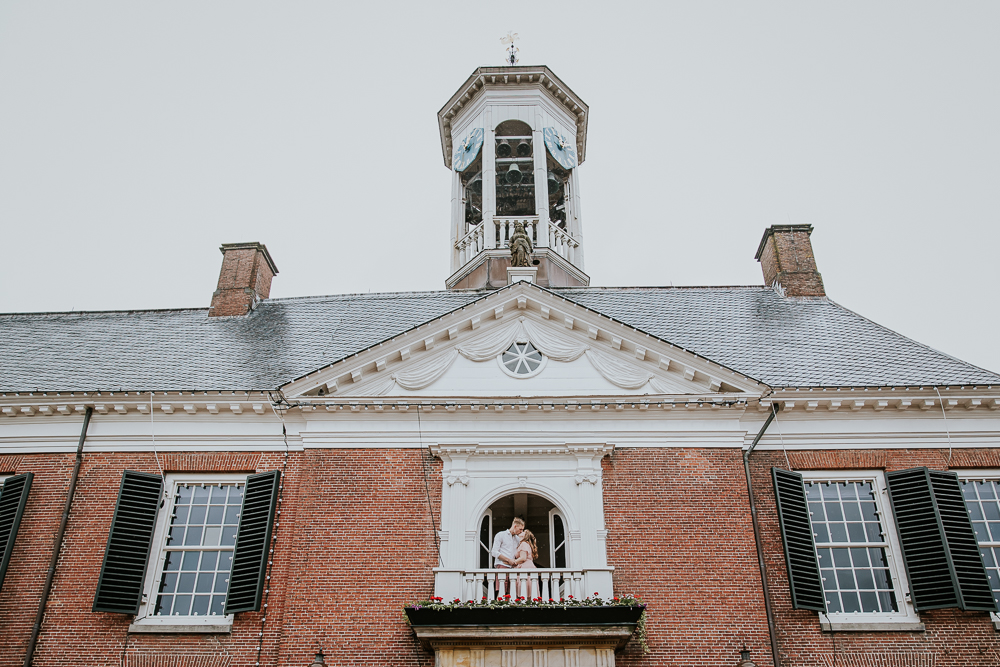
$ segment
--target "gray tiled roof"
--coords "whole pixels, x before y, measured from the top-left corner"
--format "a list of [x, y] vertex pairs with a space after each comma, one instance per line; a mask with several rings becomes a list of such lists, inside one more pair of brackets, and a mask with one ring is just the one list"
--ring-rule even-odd
[[[189, 390], [269, 390], [465, 305], [485, 295], [471, 291], [347, 295], [265, 300], [248, 317], [208, 319], [207, 309], [0, 315], [0, 391]], [[1000, 377], [907, 339], [825, 299], [789, 300], [763, 287], [716, 288], [590, 288], [558, 289], [550, 291], [773, 386], [871, 386], [1000, 384]]]

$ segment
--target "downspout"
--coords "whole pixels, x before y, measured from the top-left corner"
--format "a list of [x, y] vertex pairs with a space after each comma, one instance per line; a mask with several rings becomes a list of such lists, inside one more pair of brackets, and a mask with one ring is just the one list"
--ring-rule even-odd
[[87, 407], [76, 453], [75, 462], [60, 524], [55, 539], [54, 547], [35, 620], [23, 665], [25, 667], [31, 667], [34, 652], [40, 632], [48, 597], [50, 593], [70, 512], [81, 465], [83, 449], [93, 409], [92, 407]]
[[774, 667], [780, 667], [780, 661], [777, 637], [777, 631], [770, 596], [767, 571], [760, 531], [759, 522], [751, 479], [749, 457], [775, 417], [777, 412], [781, 408], [775, 403], [771, 403], [772, 409], [768, 417], [748, 449], [743, 452], [743, 460], [754, 535], [762, 582], [762, 589], [764, 600]]

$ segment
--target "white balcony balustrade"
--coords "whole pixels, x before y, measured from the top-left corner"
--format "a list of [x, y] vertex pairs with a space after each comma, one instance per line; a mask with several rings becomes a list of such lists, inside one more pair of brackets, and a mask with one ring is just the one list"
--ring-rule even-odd
[[538, 217], [502, 217], [493, 219], [496, 227], [496, 247], [500, 248], [504, 248], [509, 246], [510, 239], [514, 232], [515, 228], [515, 223], [520, 222], [524, 225], [525, 231], [532, 241], [533, 246], [537, 247], [538, 243], [537, 235]]
[[475, 257], [480, 252], [485, 248], [485, 222], [481, 222], [457, 242], [455, 247], [459, 254], [459, 266], [463, 266], [468, 261]]
[[589, 568], [529, 569], [511, 569], [507, 568], [456, 570], [445, 568], [435, 568], [435, 595], [447, 600], [460, 599], [464, 601], [473, 600], [495, 600], [509, 594], [513, 598], [522, 597], [560, 600], [572, 597], [578, 600], [596, 594], [609, 598], [613, 596], [612, 567], [593, 567]]
[[577, 250], [579, 243], [563, 230], [554, 225], [549, 225], [549, 245], [551, 249], [570, 262], [575, 264], [577, 260]]
[[567, 569], [518, 569], [503, 568], [471, 570], [464, 573], [464, 600], [480, 600], [484, 597], [491, 601], [509, 594], [511, 598], [524, 597], [530, 599], [540, 597], [544, 600], [565, 598], [581, 599], [589, 595], [584, 590], [584, 572]]

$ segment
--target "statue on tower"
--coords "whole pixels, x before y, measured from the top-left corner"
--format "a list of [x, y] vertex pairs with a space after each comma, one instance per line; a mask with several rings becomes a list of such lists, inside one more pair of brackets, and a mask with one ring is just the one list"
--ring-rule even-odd
[[514, 223], [514, 231], [510, 239], [509, 246], [511, 251], [512, 259], [511, 265], [514, 267], [527, 267], [531, 266], [531, 255], [533, 251], [532, 243], [525, 230], [523, 223], [519, 221]]

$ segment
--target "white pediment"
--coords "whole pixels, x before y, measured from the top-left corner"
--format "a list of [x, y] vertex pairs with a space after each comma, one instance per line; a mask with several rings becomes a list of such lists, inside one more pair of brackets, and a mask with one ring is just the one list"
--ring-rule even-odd
[[[531, 284], [519, 284], [492, 294], [466, 308], [446, 316], [285, 386], [286, 396], [372, 397], [461, 396], [475, 397], [693, 395], [716, 393], [760, 393], [759, 384], [709, 361], [551, 295]], [[529, 343], [535, 351], [530, 372], [504, 367], [503, 352]]]

